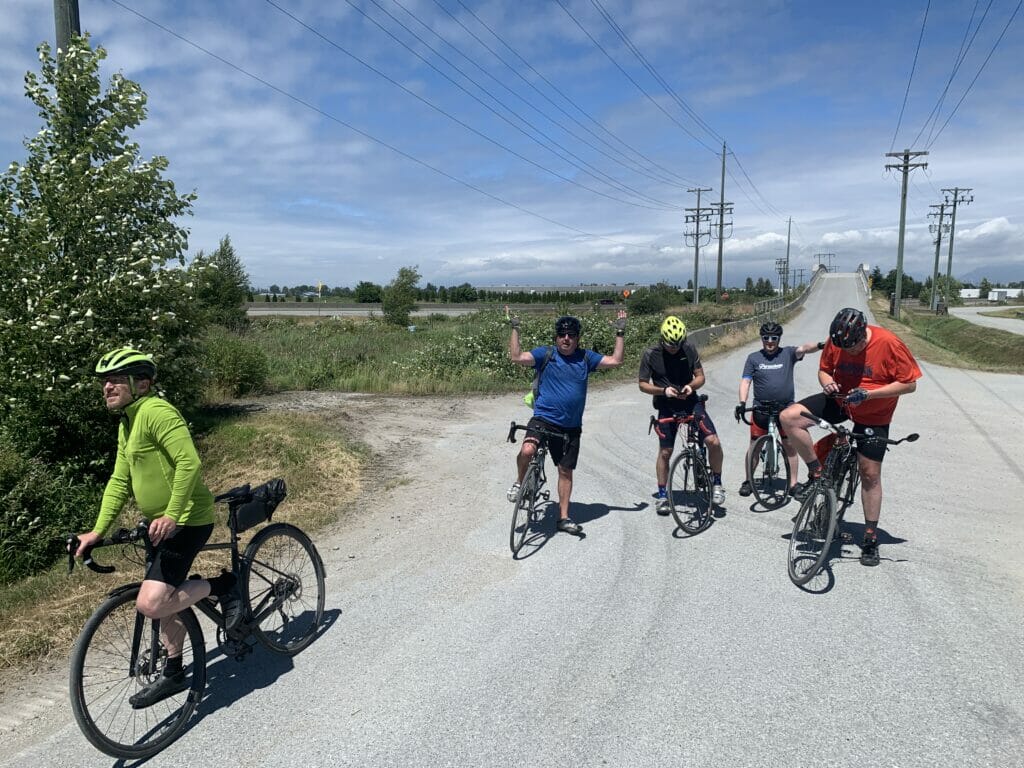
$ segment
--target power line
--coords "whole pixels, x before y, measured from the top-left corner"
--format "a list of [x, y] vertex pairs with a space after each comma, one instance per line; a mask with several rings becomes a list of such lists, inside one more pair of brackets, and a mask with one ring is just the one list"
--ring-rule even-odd
[[889, 151], [891, 152], [894, 146], [901, 124], [915, 70], [916, 70], [916, 65], [922, 42], [930, 6], [930, 0], [928, 0], [913, 61], [912, 66], [898, 120]]
[[[577, 111], [612, 139], [633, 154], [646, 162], [652, 167], [657, 168], [681, 181], [685, 185], [697, 183], [681, 177], [645, 155], [627, 143], [601, 123], [542, 73], [506, 42], [500, 35], [461, 0], [455, 1], [481, 26], [536, 76]], [[564, 110], [500, 57], [494, 54], [500, 61], [535, 90], [551, 104], [568, 116]], [[482, 44], [484, 43], [467, 28], [437, 0], [432, 1]]]
[[[928, 141], [932, 141], [932, 136], [939, 111], [951, 84], [971, 47], [986, 18], [994, 0], [990, 0], [965, 49], [963, 40], [961, 44], [961, 49], [955, 61], [954, 66], [943, 90], [921, 128], [911, 144], [916, 144], [927, 127], [931, 124]], [[970, 29], [970, 25], [965, 31], [965, 38]], [[973, 20], [973, 11], [971, 19]]]
[[587, 237], [636, 248], [647, 249], [653, 248], [653, 243], [640, 244], [618, 240], [583, 230], [553, 219], [514, 203], [474, 185], [404, 151], [340, 118], [335, 116], [234, 63], [187, 38], [166, 26], [117, 0], [109, 1], [190, 46], [290, 100], [346, 128], [368, 140], [388, 150], [447, 179], [497, 202], [558, 227]]
[[[623, 204], [654, 210], [679, 210], [678, 206], [660, 203], [657, 207], [627, 200], [606, 193], [570, 178], [531, 159], [473, 127], [464, 121], [405, 86], [326, 36], [313, 27], [280, 6], [272, 0], [264, 0], [271, 6], [333, 47], [376, 74], [418, 101], [448, 118], [473, 134], [519, 159], [567, 183], [575, 185], [592, 193]], [[392, 35], [378, 23], [353, 4], [350, 0], [346, 0], [350, 5], [383, 30], [390, 36], [444, 77], [450, 82], [491, 112], [527, 137], [539, 144], [535, 138], [484, 102]], [[562, 157], [566, 161], [595, 178], [596, 176], [578, 165]]]
[[628, 73], [576, 18], [566, 6], [562, 0], [554, 0], [576, 25], [622, 74], [655, 106], [683, 131], [711, 153], [717, 156], [717, 151], [709, 146], [673, 116], [660, 104]]
[[942, 126], [928, 144], [927, 148], [931, 147], [956, 113], [962, 103], [982, 73], [985, 67], [1005, 35], [1006, 32], [1024, 3], [1024, 0], [1020, 0], [1007, 22], [995, 43], [973, 79]]

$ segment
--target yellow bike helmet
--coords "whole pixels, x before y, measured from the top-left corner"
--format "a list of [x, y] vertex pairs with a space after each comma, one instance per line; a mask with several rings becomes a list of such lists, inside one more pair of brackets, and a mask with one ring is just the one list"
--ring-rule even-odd
[[679, 345], [686, 339], [687, 333], [686, 327], [682, 320], [675, 316], [668, 316], [661, 325], [660, 330], [662, 340], [666, 343], [672, 345]]

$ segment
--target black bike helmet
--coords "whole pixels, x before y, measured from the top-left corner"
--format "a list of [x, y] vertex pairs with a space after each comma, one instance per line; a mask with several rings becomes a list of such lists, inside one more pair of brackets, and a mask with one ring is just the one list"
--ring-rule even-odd
[[571, 316], [563, 316], [556, 319], [554, 328], [556, 337], [567, 333], [577, 337], [581, 334], [581, 325], [578, 318]]
[[832, 343], [843, 349], [848, 349], [858, 344], [866, 337], [867, 329], [867, 323], [864, 314], [857, 309], [848, 307], [841, 310], [835, 317], [831, 324], [829, 333]]
[[760, 334], [762, 337], [772, 335], [781, 337], [784, 328], [778, 323], [774, 321], [767, 321], [760, 326]]

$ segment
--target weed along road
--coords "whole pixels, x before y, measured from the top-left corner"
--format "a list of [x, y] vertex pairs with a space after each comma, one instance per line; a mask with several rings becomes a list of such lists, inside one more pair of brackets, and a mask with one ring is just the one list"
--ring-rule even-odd
[[[212, 649], [207, 694], [189, 731], [146, 766], [164, 766], [580, 766], [918, 766], [1019, 765], [1024, 749], [1024, 563], [1020, 557], [1024, 462], [1017, 447], [1024, 413], [1024, 377], [955, 370], [922, 363], [924, 379], [897, 407], [891, 435], [919, 432], [923, 439], [889, 451], [884, 464], [880, 567], [862, 567], [853, 544], [835, 550], [826, 572], [803, 592], [786, 574], [787, 544], [796, 504], [762, 514], [737, 494], [749, 432], [731, 418], [743, 363], [754, 343], [706, 360], [708, 405], [725, 447], [726, 504], [708, 531], [691, 538], [675, 535], [673, 518], [657, 516], [653, 507], [655, 438], [646, 433], [651, 401], [632, 384], [591, 384], [571, 514], [584, 526], [585, 539], [555, 532], [553, 509], [519, 562], [507, 550], [511, 505], [505, 500], [517, 447], [504, 442], [510, 421], [529, 418], [519, 393], [493, 397], [415, 399], [304, 393], [273, 398], [276, 407], [345, 411], [380, 461], [382, 488], [317, 539], [327, 570], [327, 629], [314, 644], [292, 659], [259, 650], [239, 664]], [[112, 761], [91, 748], [72, 721], [60, 670], [25, 683], [36, 692], [4, 695], [4, 716], [32, 708], [19, 727], [4, 730], [0, 766], [109, 766]], [[830, 275], [821, 280], [800, 315], [786, 324], [783, 345], [822, 339], [837, 308], [866, 305], [852, 276]], [[816, 391], [816, 355], [796, 365], [798, 397]], [[846, 514], [846, 527], [859, 540], [863, 522], [857, 502]]]

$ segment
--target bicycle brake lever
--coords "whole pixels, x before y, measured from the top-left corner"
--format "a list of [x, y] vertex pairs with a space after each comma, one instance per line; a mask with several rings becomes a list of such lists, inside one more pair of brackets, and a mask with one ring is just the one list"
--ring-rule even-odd
[[68, 554], [68, 574], [70, 575], [73, 571], [75, 563], [75, 554], [79, 545], [79, 541], [77, 536], [73, 534], [68, 534], [66, 537], [66, 550]]
[[507, 437], [507, 442], [514, 443], [516, 442], [515, 436], [516, 424], [514, 420], [512, 420], [509, 433]]

